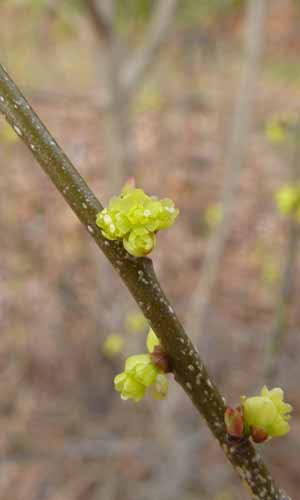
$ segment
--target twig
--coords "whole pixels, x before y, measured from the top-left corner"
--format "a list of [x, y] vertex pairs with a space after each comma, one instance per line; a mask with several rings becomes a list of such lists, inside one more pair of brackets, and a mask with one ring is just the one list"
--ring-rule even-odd
[[103, 10], [102, 0], [87, 0], [86, 4], [88, 13], [95, 30], [97, 37], [100, 42], [98, 51], [102, 53], [101, 68], [100, 66], [101, 76], [104, 80], [105, 94], [105, 98], [108, 108], [105, 122], [106, 142], [108, 147], [109, 159], [108, 157], [109, 169], [108, 174], [110, 187], [112, 191], [119, 190], [124, 181], [131, 173], [131, 158], [130, 123], [129, 102], [128, 98], [125, 94], [121, 81], [122, 68], [126, 63], [128, 50], [124, 49], [125, 41], [121, 40], [115, 26], [115, 16], [114, 1], [110, 0], [109, 7], [108, 23], [107, 28], [103, 30], [103, 25], [106, 25], [106, 16]]
[[100, 3], [95, 0], [86, 0], [85, 3], [88, 10], [95, 29], [100, 40], [106, 44], [107, 44], [109, 40], [113, 34], [113, 24], [111, 19], [107, 12], [102, 8]]
[[154, 61], [165, 40], [166, 40], [173, 21], [178, 3], [178, 0], [158, 0], [157, 4], [151, 18], [150, 25], [141, 49], [137, 50], [132, 59], [125, 64], [123, 72], [120, 79], [123, 89], [126, 94], [132, 95], [135, 91], [149, 68]]
[[0, 64], [0, 111], [26, 145], [82, 223], [117, 271], [161, 341], [165, 350], [172, 359], [175, 379], [182, 387], [206, 421], [208, 426], [237, 472], [250, 489], [252, 498], [264, 500], [291, 500], [278, 487], [261, 458], [248, 439], [241, 447], [229, 446], [224, 423], [225, 401], [210, 378], [200, 357], [183, 328], [157, 280], [151, 260], [147, 258], [134, 258], [125, 251], [121, 243], [105, 240], [96, 224], [96, 216], [102, 206], [78, 172], [18, 89], [4, 68]]

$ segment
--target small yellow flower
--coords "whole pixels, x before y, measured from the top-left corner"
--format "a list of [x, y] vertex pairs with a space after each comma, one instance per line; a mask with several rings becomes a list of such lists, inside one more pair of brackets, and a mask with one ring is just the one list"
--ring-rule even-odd
[[147, 340], [147, 345], [149, 353], [135, 355], [128, 357], [125, 363], [125, 370], [114, 378], [115, 389], [121, 393], [121, 398], [125, 400], [132, 399], [136, 402], [140, 401], [145, 395], [147, 389], [149, 388], [150, 395], [155, 399], [163, 399], [167, 396], [168, 390], [168, 381], [166, 376], [162, 371], [152, 360], [151, 355], [155, 347], [159, 345], [159, 340], [150, 328]]
[[283, 401], [283, 391], [279, 388], [275, 388], [269, 391], [265, 385], [261, 392], [260, 396], [256, 396], [248, 398], [242, 398], [242, 403], [244, 419], [247, 426], [264, 431], [269, 437], [282, 436], [288, 433], [290, 429], [288, 422], [293, 407]]
[[284, 143], [287, 137], [287, 133], [284, 126], [283, 121], [278, 118], [273, 118], [268, 124], [266, 128], [266, 134], [269, 141], [274, 144], [280, 144]]
[[205, 211], [204, 216], [204, 220], [206, 225], [209, 230], [211, 230], [215, 229], [218, 224], [222, 221], [223, 215], [223, 211], [221, 205], [218, 203], [208, 207]]
[[283, 185], [278, 191], [276, 195], [276, 200], [279, 211], [284, 215], [293, 215], [299, 222], [300, 216], [300, 185]]
[[154, 382], [156, 377], [158, 373], [158, 369], [154, 365], [152, 362], [149, 354], [140, 354], [138, 355], [134, 355], [127, 358], [125, 365], [125, 372], [131, 373], [139, 383], [141, 383], [146, 387], [150, 386]]
[[109, 356], [113, 356], [118, 354], [122, 352], [124, 347], [124, 339], [121, 335], [115, 334], [111, 334], [106, 338], [104, 343], [103, 346], [103, 350], [105, 354]]
[[266, 131], [267, 137], [271, 143], [278, 144], [286, 144], [288, 145], [296, 141], [298, 141], [299, 137], [300, 127], [299, 129], [300, 124], [299, 115], [297, 114], [288, 114], [277, 117], [273, 117], [269, 122], [267, 126]]
[[143, 314], [139, 312], [132, 311], [127, 314], [126, 319], [125, 321], [127, 330], [131, 333], [143, 332], [146, 328], [148, 324], [147, 320]]
[[132, 374], [127, 372], [123, 372], [115, 377], [114, 382], [116, 390], [121, 393], [121, 398], [124, 400], [132, 399], [136, 402], [139, 402], [143, 398], [145, 394], [146, 388], [143, 384], [138, 382]]

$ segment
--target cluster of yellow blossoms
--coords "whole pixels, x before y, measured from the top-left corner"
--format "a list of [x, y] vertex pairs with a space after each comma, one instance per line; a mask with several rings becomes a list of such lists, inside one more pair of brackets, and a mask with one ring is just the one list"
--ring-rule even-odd
[[[152, 250], [155, 244], [155, 236], [158, 231], [172, 226], [178, 214], [178, 210], [174, 206], [173, 201], [167, 198], [162, 200], [149, 196], [141, 189], [136, 189], [133, 182], [128, 182], [123, 188], [119, 196], [111, 198], [109, 205], [98, 214], [96, 223], [100, 227], [105, 238], [112, 240], [122, 240], [125, 248], [129, 253], [137, 257], [145, 256]], [[293, 407], [283, 401], [283, 391], [279, 387], [271, 390], [264, 386], [260, 395], [248, 398], [242, 397], [240, 406], [235, 409], [228, 407], [225, 412], [225, 425], [229, 436], [237, 440], [250, 437], [256, 442], [261, 442], [271, 437], [282, 436], [288, 433], [290, 429], [288, 422]], [[150, 328], [147, 339], [148, 353], [134, 355], [127, 358], [124, 371], [116, 376], [114, 380], [115, 388], [121, 394], [121, 398], [125, 400], [131, 399], [135, 402], [140, 401], [148, 391], [154, 399], [164, 399], [168, 392], [168, 381], [166, 373], [171, 371], [167, 354], [163, 352], [159, 340]], [[286, 186], [278, 193], [277, 200], [279, 208], [283, 213], [292, 214], [300, 220], [300, 186]], [[109, 349], [115, 348], [116, 339], [114, 337], [112, 345], [108, 345]]]
[[278, 191], [276, 195], [276, 200], [279, 211], [284, 215], [290, 215], [294, 217], [297, 222], [300, 222], [300, 185], [288, 185], [288, 184], [281, 187]]
[[284, 395], [282, 389], [276, 388], [269, 390], [265, 385], [259, 396], [246, 398], [245, 396], [241, 398], [241, 405], [237, 408], [227, 408], [225, 415], [225, 424], [229, 435], [235, 438], [241, 438], [251, 436], [254, 442], [262, 442], [271, 437], [277, 437], [282, 436], [288, 433], [290, 429], [288, 421], [292, 410], [292, 406], [284, 402], [283, 397]]
[[148, 333], [147, 342], [148, 353], [144, 354], [134, 355], [127, 358], [124, 371], [116, 376], [114, 380], [115, 388], [120, 393], [123, 400], [131, 399], [135, 402], [139, 402], [145, 395], [148, 388], [152, 397], [159, 400], [163, 399], [167, 396], [168, 390], [168, 379], [164, 372], [154, 363], [151, 355], [160, 344], [159, 340], [151, 328]]
[[175, 208], [173, 201], [167, 198], [160, 200], [153, 196], [149, 196], [141, 189], [135, 188], [133, 182], [128, 182], [123, 188], [119, 196], [115, 196], [110, 199], [108, 207], [102, 210], [97, 217], [96, 224], [102, 229], [102, 233], [107, 239], [114, 240], [122, 240], [125, 248], [130, 254], [139, 257], [144, 256], [151, 252], [155, 245], [157, 232], [163, 229], [167, 229], [173, 225], [178, 214], [179, 210]]

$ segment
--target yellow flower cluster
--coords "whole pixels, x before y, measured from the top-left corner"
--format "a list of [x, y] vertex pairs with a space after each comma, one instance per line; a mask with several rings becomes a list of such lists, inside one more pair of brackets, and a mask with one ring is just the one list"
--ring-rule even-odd
[[256, 396], [244, 399], [242, 403], [244, 419], [247, 426], [264, 431], [269, 437], [282, 436], [288, 433], [290, 429], [288, 422], [293, 407], [283, 401], [283, 392], [281, 388], [276, 388], [269, 390], [265, 385], [262, 389], [260, 396]]
[[283, 436], [289, 432], [290, 428], [288, 421], [291, 416], [292, 406], [283, 401], [284, 394], [281, 388], [276, 388], [269, 390], [265, 385], [261, 391], [260, 395], [248, 398], [244, 396], [241, 399], [241, 405], [236, 408], [227, 407], [225, 412], [224, 419], [227, 432], [232, 439], [240, 440], [251, 436], [254, 442], [259, 443], [265, 441], [269, 438]]
[[154, 247], [156, 239], [156, 233], [160, 230], [169, 228], [173, 225], [178, 214], [179, 210], [174, 207], [173, 201], [167, 198], [160, 200], [152, 196], [148, 196], [142, 189], [136, 189], [130, 181], [123, 188], [120, 195], [111, 198], [108, 207], [104, 209], [97, 215], [96, 224], [102, 229], [102, 233], [107, 239], [114, 240], [122, 240], [125, 248], [130, 254], [139, 257], [147, 255]]
[[290, 144], [295, 141], [299, 140], [300, 128], [300, 118], [298, 114], [293, 114], [293, 113], [272, 118], [268, 123], [266, 129], [266, 134], [268, 139], [271, 143], [279, 145], [284, 144]]
[[285, 185], [279, 189], [276, 195], [276, 200], [279, 211], [284, 215], [290, 215], [294, 216], [297, 221], [300, 222], [300, 185]]
[[131, 399], [135, 402], [139, 402], [145, 395], [148, 388], [152, 397], [159, 400], [166, 398], [168, 391], [168, 380], [166, 376], [153, 362], [151, 358], [151, 354], [160, 343], [154, 332], [150, 329], [147, 339], [147, 345], [149, 353], [130, 356], [126, 361], [124, 371], [116, 376], [114, 380], [115, 388], [117, 391], [121, 393], [121, 398], [125, 400]]

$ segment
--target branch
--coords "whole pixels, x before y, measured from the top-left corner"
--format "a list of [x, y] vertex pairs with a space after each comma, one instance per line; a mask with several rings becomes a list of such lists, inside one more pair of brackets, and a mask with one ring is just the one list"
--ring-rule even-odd
[[222, 219], [209, 241], [203, 266], [203, 272], [194, 292], [188, 316], [190, 320], [188, 325], [195, 339], [205, 331], [207, 313], [220, 271], [221, 264], [227, 240], [232, 226], [233, 214], [239, 182], [245, 158], [245, 154], [249, 139], [254, 108], [253, 104], [257, 85], [257, 77], [263, 46], [263, 41], [265, 22], [267, 11], [267, 0], [248, 0], [247, 23], [247, 30], [245, 44], [245, 61], [238, 94], [233, 119], [232, 133], [225, 161], [225, 181], [221, 198]]
[[138, 49], [132, 60], [127, 63], [124, 67], [124, 72], [120, 79], [125, 93], [132, 95], [147, 71], [155, 59], [163, 43], [167, 37], [173, 21], [178, 3], [178, 0], [158, 0], [157, 4], [153, 13], [148, 32], [146, 35], [144, 43], [141, 49]]
[[68, 158], [20, 92], [4, 68], [0, 64], [0, 111], [26, 145], [72, 209], [96, 243], [110, 261], [122, 279], [152, 327], [160, 339], [165, 350], [171, 358], [174, 366], [174, 376], [206, 421], [211, 431], [243, 481], [248, 484], [253, 498], [264, 500], [268, 498], [274, 500], [291, 500], [277, 486], [262, 460], [248, 439], [241, 447], [229, 446], [224, 423], [225, 402], [217, 388], [211, 380], [199, 355], [189, 339], [164, 293], [156, 277], [151, 260], [147, 258], [134, 258], [125, 251], [121, 243], [107, 240], [102, 236], [101, 231], [96, 225], [96, 215], [103, 207]]
[[89, 13], [94, 26], [96, 32], [100, 40], [106, 44], [108, 44], [113, 32], [113, 24], [111, 19], [109, 15], [103, 8], [100, 3], [95, 0], [86, 0], [86, 7]]

